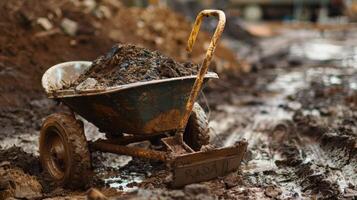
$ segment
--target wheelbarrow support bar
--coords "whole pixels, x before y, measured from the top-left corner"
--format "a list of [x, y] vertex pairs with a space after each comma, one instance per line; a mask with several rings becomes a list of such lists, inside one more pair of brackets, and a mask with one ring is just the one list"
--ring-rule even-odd
[[223, 176], [238, 169], [247, 147], [247, 142], [244, 140], [237, 142], [234, 146], [216, 149], [212, 149], [205, 151], [193, 152], [174, 156], [169, 152], [153, 150], [135, 147], [130, 147], [113, 143], [109, 140], [98, 140], [91, 144], [91, 149], [100, 151], [143, 158], [158, 160], [168, 163], [172, 171], [172, 178], [171, 187], [178, 188], [191, 183], [206, 181], [214, 178]]
[[147, 149], [143, 148], [135, 147], [131, 147], [122, 145], [114, 144], [112, 142], [104, 140], [99, 140], [97, 141], [96, 141], [91, 144], [91, 148], [92, 148], [99, 151], [113, 153], [121, 155], [127, 155], [135, 157], [145, 158], [150, 159], [164, 161], [164, 162], [168, 160], [168, 155], [166, 152]]

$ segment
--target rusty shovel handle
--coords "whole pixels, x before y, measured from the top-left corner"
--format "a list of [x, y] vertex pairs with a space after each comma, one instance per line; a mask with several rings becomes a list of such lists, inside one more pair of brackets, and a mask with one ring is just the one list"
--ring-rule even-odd
[[224, 29], [226, 18], [224, 12], [220, 10], [202, 10], [196, 18], [192, 31], [188, 40], [187, 51], [191, 52], [194, 45], [201, 26], [202, 21], [204, 17], [214, 16], [218, 18], [218, 22], [217, 26], [206, 53], [205, 57], [198, 73], [198, 75], [195, 81], [186, 105], [186, 109], [183, 118], [181, 119], [179, 128], [184, 129], [191, 114], [193, 107], [195, 101], [201, 89], [205, 74], [207, 73], [210, 64], [218, 41]]

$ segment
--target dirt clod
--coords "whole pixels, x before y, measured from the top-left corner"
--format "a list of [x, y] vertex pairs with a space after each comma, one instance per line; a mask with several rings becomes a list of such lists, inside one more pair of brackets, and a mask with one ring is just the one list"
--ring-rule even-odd
[[6, 199], [11, 197], [20, 198], [24, 198], [29, 199], [38, 198], [42, 196], [42, 186], [34, 176], [31, 176], [25, 173], [23, 170], [19, 169], [3, 167], [0, 167], [0, 178], [1, 176], [0, 185], [0, 199]]
[[242, 180], [240, 176], [239, 177], [236, 173], [232, 173], [228, 175], [223, 179], [223, 180], [227, 189], [229, 189], [234, 187], [238, 185], [241, 185], [243, 181]]
[[265, 193], [264, 194], [269, 197], [273, 198], [277, 198], [280, 194], [281, 196], [282, 191], [279, 187], [269, 186], [265, 189]]

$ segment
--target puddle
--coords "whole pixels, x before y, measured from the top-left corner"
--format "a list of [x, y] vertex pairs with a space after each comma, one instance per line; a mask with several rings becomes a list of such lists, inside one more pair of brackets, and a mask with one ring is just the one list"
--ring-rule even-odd
[[136, 173], [131, 173], [127, 175], [121, 175], [117, 177], [111, 177], [104, 180], [106, 185], [109, 185], [109, 187], [125, 192], [132, 192], [137, 190], [138, 189], [137, 184], [142, 182], [145, 178], [145, 175], [140, 174]]
[[14, 137], [6, 138], [6, 140], [0, 140], [0, 147], [3, 149], [7, 149], [12, 147], [13, 146], [21, 147], [25, 152], [30, 153], [36, 156], [39, 156], [38, 147], [38, 134], [18, 134]]
[[314, 39], [307, 42], [301, 42], [291, 45], [289, 53], [291, 58], [300, 59], [307, 59], [313, 61], [323, 62], [330, 61], [338, 61], [339, 65], [347, 67], [352, 67], [356, 68], [357, 60], [357, 47], [350, 43], [333, 41], [326, 39]]

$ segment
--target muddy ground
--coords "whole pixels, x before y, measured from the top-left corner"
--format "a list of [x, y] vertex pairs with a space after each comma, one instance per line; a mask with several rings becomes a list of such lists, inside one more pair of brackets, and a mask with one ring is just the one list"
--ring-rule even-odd
[[[207, 182], [187, 186], [181, 190], [171, 190], [167, 185], [167, 177], [169, 173], [162, 163], [116, 155], [94, 152], [92, 158], [96, 176], [87, 186], [97, 188], [108, 197], [114, 199], [272, 199], [357, 199], [357, 58], [357, 38], [355, 34], [356, 29], [352, 27], [346, 31], [336, 30], [321, 31], [312, 29], [281, 29], [280, 34], [270, 38], [256, 39], [257, 46], [251, 46], [243, 42], [225, 38], [222, 43], [229, 44], [252, 65], [252, 71], [246, 74], [224, 73], [221, 79], [210, 82], [200, 100], [210, 119], [211, 144], [218, 146], [228, 146], [244, 137], [249, 143], [248, 150], [240, 170], [236, 173]], [[55, 34], [48, 38], [38, 39], [31, 37], [25, 38], [25, 34], [34, 34], [39, 31], [39, 27], [28, 29], [28, 20], [33, 14], [20, 14], [16, 10], [22, 1], [13, 1], [11, 9], [15, 14], [9, 17], [17, 23], [11, 26], [4, 20], [0, 24], [9, 28], [0, 30], [7, 33], [0, 35], [1, 48], [0, 55], [1, 108], [0, 161], [0, 199], [7, 197], [38, 199], [85, 199], [86, 192], [59, 188], [46, 179], [38, 160], [38, 134], [43, 117], [54, 112], [68, 109], [47, 99], [39, 86], [39, 80], [44, 70], [51, 65], [72, 59], [93, 59], [108, 50], [114, 41], [105, 37], [95, 37], [90, 34], [78, 34], [80, 45], [67, 48], [72, 38], [64, 34]], [[88, 139], [93, 140], [103, 136], [92, 124], [84, 123]], [[18, 43], [15, 38], [9, 41], [7, 35], [18, 34], [18, 39], [27, 43]], [[78, 21], [85, 16], [73, 11]], [[148, 142], [134, 144], [149, 148]], [[47, 44], [50, 41], [59, 48], [50, 48]], [[131, 12], [150, 12], [140, 10]], [[5, 12], [0, 12], [7, 19]]]
[[[95, 153], [93, 157], [97, 176], [89, 186], [99, 188], [104, 194], [118, 198], [142, 199], [164, 197], [175, 199], [189, 198], [250, 199], [296, 199], [307, 198], [330, 199], [355, 199], [357, 194], [357, 154], [356, 143], [357, 115], [356, 108], [357, 90], [356, 61], [353, 55], [357, 39], [352, 37], [347, 41], [342, 40], [332, 30], [329, 36], [321, 37], [319, 32], [311, 30], [287, 30], [277, 37], [281, 40], [285, 40], [287, 47], [281, 50], [286, 52], [283, 56], [278, 53], [276, 58], [272, 57], [267, 67], [257, 68], [255, 72], [210, 83], [201, 101], [210, 116], [211, 136], [211, 143], [217, 146], [227, 146], [244, 137], [250, 144], [240, 171], [231, 175], [197, 185], [190, 185], [181, 190], [169, 190], [165, 179], [169, 173], [162, 163], [126, 157], [121, 157], [109, 154]], [[27, 174], [33, 175], [42, 185], [42, 193], [37, 194], [42, 197], [67, 196], [82, 198], [83, 192], [77, 192], [49, 186], [49, 182], [43, 179], [37, 157], [37, 131], [30, 133], [17, 133], [2, 139], [3, 152], [0, 157], [3, 164], [2, 170], [16, 170], [20, 167]], [[87, 125], [86, 130], [89, 138], [99, 137], [94, 126]], [[276, 38], [261, 40], [262, 47], [274, 43]], [[326, 46], [336, 48], [335, 52], [324, 52]], [[326, 54], [323, 58], [315, 58], [313, 54], [320, 55]], [[21, 148], [9, 148], [12, 144], [16, 144]], [[303, 50], [312, 46], [316, 48], [309, 51]], [[137, 145], [149, 146], [148, 142]], [[42, 110], [39, 105], [36, 110]], [[48, 101], [43, 99], [43, 103]]]

